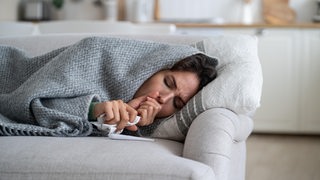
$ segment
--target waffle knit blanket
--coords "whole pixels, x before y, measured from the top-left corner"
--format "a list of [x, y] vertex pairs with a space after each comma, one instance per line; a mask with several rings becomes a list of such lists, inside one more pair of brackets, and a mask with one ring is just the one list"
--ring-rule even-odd
[[89, 106], [92, 101], [104, 101], [117, 99], [121, 99], [126, 102], [130, 100], [136, 91], [145, 80], [158, 71], [164, 68], [170, 68], [174, 63], [183, 58], [199, 52], [196, 49], [189, 46], [157, 43], [149, 41], [143, 41], [105, 37], [90, 37], [82, 40], [77, 43], [67, 47], [63, 47], [40, 56], [32, 57], [28, 57], [24, 51], [8, 46], [0, 46], [0, 135], [36, 135], [59, 136], [86, 136], [92, 134], [93, 129], [91, 124], [88, 120], [88, 114]]

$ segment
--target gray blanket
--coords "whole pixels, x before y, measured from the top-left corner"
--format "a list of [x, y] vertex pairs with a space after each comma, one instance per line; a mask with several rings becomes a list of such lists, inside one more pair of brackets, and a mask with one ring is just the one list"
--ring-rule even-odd
[[61, 48], [40, 56], [34, 57], [28, 57], [24, 51], [11, 47], [0, 45], [0, 135], [39, 135], [62, 136], [86, 136], [92, 134], [92, 126], [88, 119], [89, 104], [93, 101], [103, 101], [117, 99], [122, 99], [127, 102], [132, 98], [135, 92], [145, 80], [153, 74], [161, 69], [170, 67], [177, 61], [198, 51], [192, 47], [157, 43], [153, 42], [114, 38], [91, 37], [84, 39], [73, 45]]

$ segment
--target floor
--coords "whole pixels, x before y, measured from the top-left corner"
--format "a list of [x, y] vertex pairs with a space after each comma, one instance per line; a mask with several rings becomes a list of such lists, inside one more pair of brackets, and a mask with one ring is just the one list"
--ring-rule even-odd
[[306, 136], [284, 135], [253, 134], [248, 138], [247, 149], [247, 165], [246, 180], [320, 180], [320, 136]]

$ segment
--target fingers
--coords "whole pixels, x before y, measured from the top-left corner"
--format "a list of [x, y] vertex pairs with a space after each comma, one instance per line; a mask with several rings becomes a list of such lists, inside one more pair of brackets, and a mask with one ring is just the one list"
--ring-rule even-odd
[[127, 122], [129, 118], [127, 112], [126, 113], [124, 102], [121, 100], [117, 100], [115, 101], [110, 101], [104, 102], [104, 113], [106, 114], [105, 119], [105, 123], [110, 124], [117, 124], [122, 119], [127, 120]]
[[129, 104], [127, 105], [130, 105], [132, 108], [137, 109], [138, 109], [142, 102], [146, 101], [147, 100], [147, 96], [141, 96], [139, 97], [138, 97], [134, 99], [133, 99], [127, 103]]
[[[138, 113], [136, 110], [121, 100], [116, 100], [112, 101], [108, 101], [101, 103], [96, 104], [96, 105], [94, 110], [96, 118], [102, 114], [107, 114], [104, 118], [104, 123], [109, 124], [117, 124], [117, 131], [119, 131], [125, 128], [128, 122], [133, 122], [136, 117]], [[128, 128], [134, 130], [138, 128], [136, 127], [131, 127], [133, 128]]]
[[141, 117], [141, 119], [137, 125], [144, 126], [152, 124], [157, 114], [161, 109], [161, 105], [154, 99], [149, 97], [147, 97], [147, 99], [145, 102], [141, 103], [139, 109], [137, 110]]
[[117, 124], [117, 132], [125, 128], [129, 130], [135, 131], [139, 128], [135, 125], [125, 127], [129, 122], [133, 122], [138, 114], [142, 117], [141, 118], [137, 125], [144, 126], [152, 124], [156, 116], [159, 112], [161, 110], [161, 106], [158, 101], [152, 98], [144, 96], [141, 96], [130, 101], [128, 104], [123, 102], [122, 100], [107, 101], [105, 102], [96, 104], [94, 110], [95, 118], [102, 114], [106, 114], [104, 123], [109, 124]]
[[130, 106], [131, 105], [126, 104], [126, 111], [128, 112], [129, 120], [131, 123], [134, 122], [135, 119], [138, 114], [138, 113], [135, 109]]
[[139, 128], [135, 125], [131, 125], [133, 126], [126, 126], [125, 128], [130, 131], [137, 131], [138, 129]]

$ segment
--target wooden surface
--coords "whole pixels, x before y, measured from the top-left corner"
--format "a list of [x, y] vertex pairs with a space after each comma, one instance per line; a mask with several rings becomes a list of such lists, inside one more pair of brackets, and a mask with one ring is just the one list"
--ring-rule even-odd
[[258, 23], [250, 24], [248, 25], [239, 23], [237, 24], [220, 24], [200, 23], [174, 23], [179, 29], [179, 27], [182, 28], [317, 28], [315, 29], [320, 28], [320, 23], [292, 23], [284, 24], [286, 23], [280, 24], [276, 24]]
[[289, 4], [288, 0], [263, 0], [263, 17], [266, 23], [271, 24], [279, 24], [279, 25], [283, 24], [294, 23], [296, 19], [296, 14], [294, 10], [290, 7], [289, 8]]

